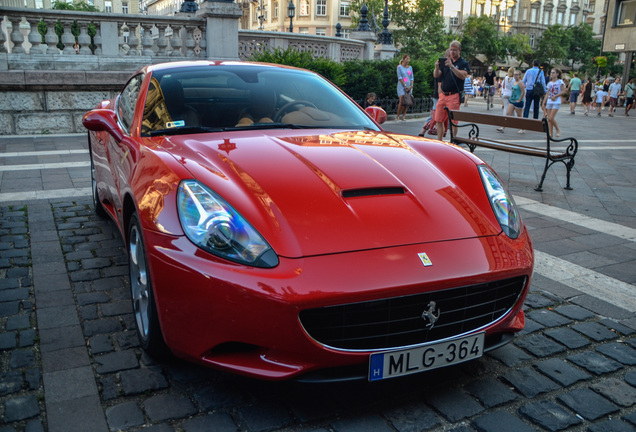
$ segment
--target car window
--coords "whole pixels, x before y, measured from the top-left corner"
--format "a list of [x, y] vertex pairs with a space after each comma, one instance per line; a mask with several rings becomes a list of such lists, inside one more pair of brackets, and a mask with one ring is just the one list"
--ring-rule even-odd
[[141, 86], [143, 79], [143, 75], [137, 75], [130, 79], [120, 94], [117, 105], [117, 111], [119, 119], [126, 132], [130, 133], [130, 129], [133, 119], [135, 106], [137, 102]]
[[334, 86], [316, 74], [307, 71], [247, 63], [245, 64], [190, 66], [153, 71], [147, 94], [142, 125], [142, 134], [147, 135], [178, 133], [177, 129], [182, 129], [186, 132], [225, 131], [254, 127], [262, 129], [288, 127], [306, 128], [363, 129], [379, 130], [363, 111]]

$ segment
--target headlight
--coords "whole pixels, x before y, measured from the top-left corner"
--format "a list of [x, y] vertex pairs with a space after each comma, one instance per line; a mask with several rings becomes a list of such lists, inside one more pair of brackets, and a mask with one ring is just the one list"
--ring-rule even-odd
[[514, 239], [519, 236], [521, 229], [521, 219], [515, 203], [511, 195], [507, 192], [500, 179], [492, 169], [485, 165], [479, 165], [479, 169], [484, 186], [495, 215], [502, 229], [510, 238]]
[[177, 198], [178, 212], [181, 225], [187, 237], [197, 246], [213, 254], [229, 260], [256, 267], [270, 268], [278, 265], [278, 257], [261, 235], [239, 214], [226, 202], [211, 190], [195, 180], [187, 180], [180, 183]]

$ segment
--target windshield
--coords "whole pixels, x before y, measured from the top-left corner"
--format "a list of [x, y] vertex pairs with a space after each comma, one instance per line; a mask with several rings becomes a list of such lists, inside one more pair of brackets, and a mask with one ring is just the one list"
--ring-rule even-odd
[[264, 65], [245, 64], [211, 65], [190, 66], [153, 72], [145, 102], [142, 126], [142, 136], [221, 131], [233, 130], [282, 128], [318, 128], [366, 130], [380, 130], [363, 111], [326, 80], [311, 72]]

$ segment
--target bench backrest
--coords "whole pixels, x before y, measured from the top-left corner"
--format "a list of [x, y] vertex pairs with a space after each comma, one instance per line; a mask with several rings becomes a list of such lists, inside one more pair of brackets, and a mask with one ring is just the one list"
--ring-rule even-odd
[[503, 127], [522, 129], [529, 131], [540, 132], [546, 132], [547, 128], [546, 122], [542, 120], [531, 119], [516, 117], [495, 115], [471, 112], [453, 110], [448, 112], [453, 120], [462, 122], [484, 124]]

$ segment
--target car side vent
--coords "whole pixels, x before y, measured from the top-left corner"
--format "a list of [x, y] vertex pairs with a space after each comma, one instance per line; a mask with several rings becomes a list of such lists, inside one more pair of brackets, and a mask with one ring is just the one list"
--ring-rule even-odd
[[344, 198], [362, 197], [367, 196], [390, 195], [398, 195], [405, 194], [404, 188], [400, 187], [382, 187], [378, 188], [353, 189], [341, 191]]

